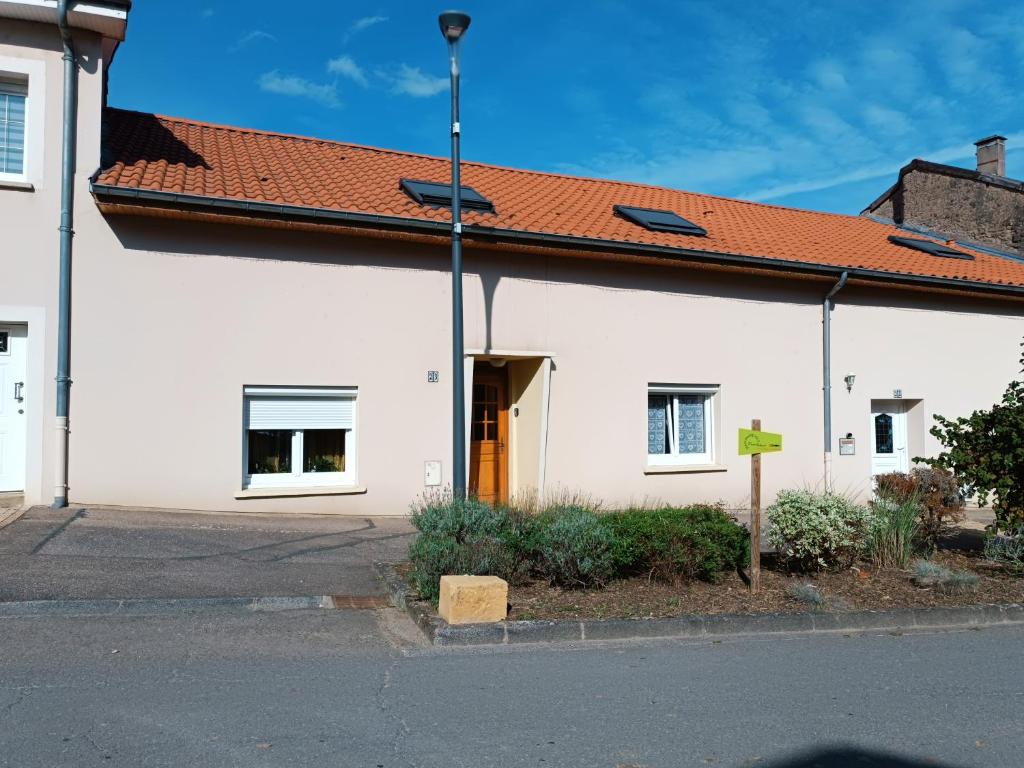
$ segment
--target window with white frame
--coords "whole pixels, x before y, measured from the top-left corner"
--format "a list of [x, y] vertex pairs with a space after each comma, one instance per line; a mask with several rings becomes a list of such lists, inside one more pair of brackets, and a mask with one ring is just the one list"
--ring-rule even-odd
[[654, 466], [708, 465], [715, 463], [714, 401], [719, 391], [717, 386], [659, 385], [650, 385], [648, 389], [648, 464]]
[[6, 78], [0, 75], [0, 179], [24, 179], [26, 170], [26, 146], [25, 142], [27, 83]]
[[356, 417], [357, 390], [353, 388], [296, 388], [247, 386], [244, 390], [244, 445], [245, 487], [250, 488], [324, 487], [355, 485]]

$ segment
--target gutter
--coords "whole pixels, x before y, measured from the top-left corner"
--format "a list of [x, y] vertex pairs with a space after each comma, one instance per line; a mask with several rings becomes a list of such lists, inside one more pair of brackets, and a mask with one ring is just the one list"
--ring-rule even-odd
[[833, 305], [833, 299], [847, 284], [850, 274], [844, 270], [838, 281], [826, 295], [823, 301], [823, 316], [822, 325], [823, 329], [822, 348], [823, 372], [823, 403], [824, 425], [823, 429], [824, 451], [824, 488], [827, 493], [832, 491], [832, 430], [831, 407], [831, 331], [830, 318]]
[[58, 0], [58, 24], [63, 46], [63, 119], [60, 226], [58, 338], [57, 343], [55, 485], [53, 508], [62, 508], [67, 506], [70, 376], [70, 324], [72, 248], [73, 242], [74, 180], [76, 154], [78, 70], [72, 38], [67, 19], [69, 0]]
[[[1024, 286], [1012, 286], [950, 278], [908, 275], [877, 270], [813, 264], [790, 260], [630, 242], [572, 236], [463, 224], [463, 234], [483, 241], [524, 245], [573, 247], [590, 251], [638, 254], [688, 261], [777, 270], [838, 279], [845, 271], [854, 279], [919, 286], [951, 288], [963, 291], [1001, 294], [1024, 299]], [[302, 206], [230, 199], [107, 185], [96, 182], [97, 171], [89, 188], [98, 202], [156, 204], [183, 212], [223, 212], [235, 215], [353, 226], [450, 237], [451, 222], [425, 220]]]

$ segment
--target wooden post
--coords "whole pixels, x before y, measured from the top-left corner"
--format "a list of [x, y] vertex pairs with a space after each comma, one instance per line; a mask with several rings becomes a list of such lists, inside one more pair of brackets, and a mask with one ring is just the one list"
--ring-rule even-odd
[[[758, 594], [760, 587], [761, 517], [760, 513], [761, 499], [761, 453], [753, 453], [751, 457], [751, 511], [750, 534], [751, 561], [750, 574], [750, 588], [752, 594]], [[751, 429], [755, 431], [761, 431], [761, 419], [752, 419]]]

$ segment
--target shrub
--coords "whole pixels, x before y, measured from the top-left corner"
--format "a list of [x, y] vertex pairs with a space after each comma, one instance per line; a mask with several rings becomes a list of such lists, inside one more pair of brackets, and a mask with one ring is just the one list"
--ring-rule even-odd
[[696, 505], [684, 508], [631, 509], [605, 515], [603, 521], [614, 536], [614, 561], [617, 574], [624, 576], [642, 573], [664, 580], [672, 580], [680, 577], [716, 581], [722, 571], [745, 566], [749, 558], [749, 536], [746, 530], [725, 514], [721, 507], [710, 505]]
[[1017, 575], [1024, 574], [1024, 529], [1017, 528], [1003, 533], [987, 538], [984, 548], [984, 557], [988, 560], [1002, 565]]
[[529, 571], [528, 542], [532, 534], [533, 519], [509, 508], [492, 506], [474, 499], [456, 499], [449, 491], [428, 495], [412, 507], [411, 522], [420, 533], [410, 546], [409, 557], [412, 564], [410, 575], [420, 595], [426, 599], [437, 602], [440, 576], [447, 574], [494, 575], [513, 583], [520, 581]]
[[918, 538], [922, 549], [928, 553], [937, 549], [938, 540], [947, 533], [952, 524], [963, 519], [964, 500], [959, 483], [955, 476], [947, 470], [935, 467], [916, 467], [909, 474], [899, 473], [890, 473], [876, 476], [876, 497], [899, 504], [914, 502], [919, 508]]
[[538, 518], [533, 537], [532, 549], [537, 569], [553, 584], [569, 587], [603, 586], [613, 575], [613, 536], [594, 511], [585, 507], [570, 506], [549, 508]]
[[954, 571], [942, 565], [926, 560], [919, 560], [915, 563], [913, 580], [918, 586], [927, 587], [932, 587], [937, 591], [948, 594], [962, 594], [974, 591], [980, 579], [976, 574], [966, 571]]
[[[976, 410], [968, 417], [949, 419], [935, 415], [936, 424], [930, 431], [947, 449], [936, 458], [923, 460], [927, 465], [954, 471], [978, 496], [978, 503], [984, 507], [992, 497], [998, 527], [1004, 530], [1024, 526], [1024, 442], [1019, 438], [1024, 432], [1024, 380], [1010, 382], [1000, 401], [987, 410]], [[1024, 355], [1020, 360], [1024, 367]]]
[[836, 494], [817, 494], [808, 490], [786, 490], [779, 493], [776, 502], [766, 509], [769, 522], [768, 540], [778, 551], [780, 559], [792, 571], [811, 571], [850, 565], [864, 549], [871, 519], [867, 510]]
[[810, 583], [799, 583], [789, 586], [785, 591], [786, 596], [790, 599], [807, 605], [816, 610], [824, 610], [826, 603], [824, 596], [816, 586]]
[[876, 488], [875, 493], [877, 498], [898, 503], [919, 499], [919, 488], [917, 480], [909, 474], [901, 472], [891, 472], [875, 476]]
[[873, 503], [868, 549], [872, 560], [878, 567], [905, 568], [912, 557], [919, 528], [919, 517], [921, 513], [921, 506], [914, 498], [901, 502], [885, 499], [880, 499]]

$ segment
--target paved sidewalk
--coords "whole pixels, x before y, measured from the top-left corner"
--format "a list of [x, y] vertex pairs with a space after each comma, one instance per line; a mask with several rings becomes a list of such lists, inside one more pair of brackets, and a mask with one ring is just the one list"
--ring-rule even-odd
[[299, 597], [315, 595], [383, 595], [373, 564], [378, 561], [397, 561], [404, 557], [413, 530], [406, 519], [218, 514], [74, 507], [62, 511], [41, 507], [28, 510], [20, 519], [0, 530], [0, 601], [85, 599], [203, 598], [224, 597]]

